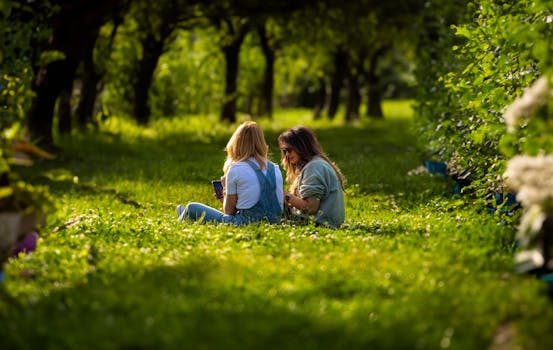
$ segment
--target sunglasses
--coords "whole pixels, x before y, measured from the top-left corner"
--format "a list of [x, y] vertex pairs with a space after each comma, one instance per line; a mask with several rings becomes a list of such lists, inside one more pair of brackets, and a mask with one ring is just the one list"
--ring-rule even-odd
[[282, 153], [286, 155], [286, 154], [290, 153], [293, 149], [289, 147], [285, 147], [287, 148], [283, 148], [281, 149]]

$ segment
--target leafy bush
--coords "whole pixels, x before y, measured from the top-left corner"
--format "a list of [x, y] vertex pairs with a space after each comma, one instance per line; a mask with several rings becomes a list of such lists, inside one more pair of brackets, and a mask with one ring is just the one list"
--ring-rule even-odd
[[[525, 131], [514, 138], [501, 140], [506, 131], [502, 116], [504, 109], [532, 82], [540, 75], [551, 70], [552, 37], [551, 14], [546, 5], [547, 1], [535, 0], [499, 1], [495, 0], [481, 0], [468, 5], [465, 11], [456, 12], [464, 15], [451, 16], [444, 23], [459, 23], [450, 27], [438, 26], [437, 41], [426, 41], [429, 46], [428, 53], [420, 56], [419, 75], [421, 86], [419, 93], [420, 102], [417, 109], [418, 124], [429, 151], [442, 160], [452, 162], [454, 166], [471, 172], [474, 181], [472, 187], [480, 198], [487, 196], [493, 191], [502, 191], [501, 175], [505, 168], [505, 157], [513, 154], [513, 150], [505, 152], [508, 148], [498, 145], [526, 144]], [[458, 9], [450, 5], [440, 10], [446, 13]], [[540, 130], [532, 131], [536, 135], [546, 130], [547, 125], [537, 126]]]
[[8, 128], [17, 123], [21, 123], [29, 109], [32, 95], [31, 86], [33, 75], [32, 67], [36, 48], [32, 47], [31, 43], [39, 43], [45, 40], [51, 31], [44, 27], [44, 21], [54, 10], [47, 0], [33, 7], [28, 4], [12, 1], [3, 1], [0, 7], [0, 33], [2, 33], [2, 40], [0, 40], [0, 107], [0, 131]]

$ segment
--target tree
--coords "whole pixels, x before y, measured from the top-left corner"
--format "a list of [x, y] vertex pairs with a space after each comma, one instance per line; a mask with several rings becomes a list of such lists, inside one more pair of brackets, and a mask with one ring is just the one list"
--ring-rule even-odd
[[[79, 127], [82, 130], [86, 129], [87, 125], [93, 122], [94, 107], [99, 93], [103, 87], [102, 81], [106, 72], [107, 58], [110, 55], [116, 33], [122, 21], [122, 17], [116, 14], [109, 29], [109, 36], [105, 38], [101, 35], [102, 29], [98, 34], [99, 36], [94, 45], [87, 48], [82, 64], [82, 75], [79, 102], [75, 112]], [[95, 50], [98, 53], [95, 55]]]
[[329, 101], [327, 110], [327, 114], [330, 119], [334, 118], [337, 112], [340, 100], [343, 84], [344, 86], [344, 80], [347, 75], [348, 71], [348, 55], [344, 47], [339, 46], [334, 53], [333, 58], [333, 68], [330, 83]]
[[240, 48], [243, 41], [250, 28], [250, 22], [247, 18], [237, 17], [233, 17], [219, 18], [215, 17], [213, 19], [217, 28], [220, 29], [221, 36], [220, 41], [221, 49], [224, 55], [225, 61], [225, 87], [223, 99], [223, 105], [221, 113], [221, 120], [230, 122], [232, 123], [236, 121], [237, 82], [238, 71], [239, 67], [239, 58]]
[[259, 36], [262, 50], [266, 60], [262, 89], [263, 100], [270, 116], [272, 112], [272, 99], [274, 80], [274, 72], [275, 52], [279, 44], [279, 39], [272, 30], [267, 30], [266, 26], [269, 22], [274, 30], [274, 20], [289, 16], [298, 10], [314, 4], [315, 0], [293, 1], [282, 1], [278, 0], [262, 1], [239, 1], [228, 1], [222, 0], [213, 2], [209, 5], [204, 7], [205, 14], [219, 31], [220, 35], [219, 44], [225, 58], [225, 89], [223, 99], [223, 105], [220, 119], [232, 122], [236, 121], [236, 104], [238, 96], [237, 83], [239, 64], [239, 57], [240, 49], [245, 37], [255, 27]]
[[133, 116], [139, 124], [147, 124], [149, 120], [151, 112], [149, 104], [149, 91], [152, 84], [153, 76], [160, 57], [167, 49], [169, 44], [174, 40], [176, 29], [185, 27], [189, 25], [188, 21], [195, 18], [195, 13], [191, 10], [196, 1], [178, 0], [164, 0], [153, 3], [149, 1], [138, 1], [134, 3], [131, 11], [131, 15], [137, 23], [141, 54], [136, 65], [134, 74], [136, 78], [133, 82]]
[[86, 49], [95, 39], [97, 31], [112, 13], [125, 4], [123, 0], [84, 0], [76, 2], [69, 0], [57, 0], [53, 2], [59, 6], [59, 11], [52, 17], [52, 25], [53, 33], [47, 50], [60, 53], [56, 58], [41, 65], [37, 72], [32, 87], [35, 94], [29, 114], [27, 126], [31, 138], [46, 148], [54, 148], [52, 133], [54, 104], [62, 90], [72, 83], [78, 65], [85, 55]]
[[67, 134], [71, 131], [72, 121], [71, 122], [72, 116], [71, 100], [73, 88], [73, 80], [71, 80], [67, 86], [63, 87], [59, 95], [58, 100], [58, 131], [62, 134]]
[[276, 50], [276, 46], [274, 41], [274, 37], [271, 37], [266, 28], [267, 24], [268, 23], [264, 22], [257, 25], [257, 31], [259, 36], [262, 49], [265, 59], [265, 65], [262, 88], [262, 95], [263, 107], [260, 111], [261, 114], [266, 113], [271, 120], [272, 117], [273, 106], [272, 99], [273, 101], [274, 78], [274, 69]]
[[367, 84], [367, 116], [374, 118], [383, 118], [383, 113], [381, 104], [382, 102], [382, 95], [379, 84], [379, 77], [377, 74], [377, 68], [378, 60], [389, 50], [389, 46], [385, 45], [376, 48], [369, 57], [368, 69], [365, 73]]

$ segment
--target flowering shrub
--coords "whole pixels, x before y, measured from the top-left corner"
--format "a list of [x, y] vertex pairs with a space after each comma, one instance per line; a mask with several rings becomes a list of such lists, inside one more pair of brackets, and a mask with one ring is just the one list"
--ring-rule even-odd
[[509, 113], [504, 114], [505, 107], [522, 94], [523, 90], [541, 75], [551, 71], [552, 36], [551, 14], [543, 0], [518, 0], [512, 1], [481, 0], [457, 9], [451, 4], [436, 10], [449, 15], [443, 15], [443, 25], [433, 29], [436, 38], [432, 41], [426, 40], [419, 59], [419, 103], [416, 114], [422, 140], [426, 149], [442, 162], [455, 158], [455, 167], [470, 172], [473, 179], [471, 187], [477, 197], [493, 199], [493, 192], [503, 190], [501, 175], [505, 169], [506, 159], [522, 152], [535, 155], [545, 146], [550, 147], [552, 143], [544, 138], [528, 138], [528, 134], [539, 135], [551, 125], [546, 118], [535, 122], [531, 129], [525, 127], [516, 134], [506, 134], [505, 117], [512, 123], [516, 122], [511, 113], [517, 107], [522, 113], [520, 117], [533, 111], [524, 111], [528, 97], [519, 98]]
[[542, 76], [527, 89], [522, 96], [516, 99], [505, 111], [504, 118], [508, 131], [505, 138], [511, 144], [503, 148], [513, 153], [517, 150], [524, 154], [515, 156], [508, 161], [507, 168], [503, 175], [508, 186], [517, 193], [517, 198], [522, 204], [524, 211], [517, 233], [517, 238], [522, 249], [516, 256], [516, 267], [519, 272], [546, 269], [553, 269], [553, 257], [550, 253], [552, 246], [553, 231], [549, 224], [553, 219], [553, 148], [551, 144], [553, 140], [553, 129], [545, 127], [553, 120], [549, 104], [553, 91], [550, 87], [549, 80], [546, 76]]
[[553, 155], [541, 155], [534, 157], [522, 155], [512, 158], [508, 163], [507, 170], [505, 171], [504, 176], [509, 187], [517, 192], [517, 199], [525, 207], [530, 207], [536, 205], [548, 209], [553, 213]]
[[[424, 146], [434, 157], [453, 166], [456, 170], [470, 173], [473, 181], [469, 187], [478, 200], [490, 201], [507, 191], [514, 191], [523, 208], [516, 238], [522, 249], [516, 254], [516, 270], [520, 272], [553, 269], [553, 247], [549, 242], [553, 237], [553, 92], [549, 81], [553, 71], [553, 17], [548, 0], [479, 0], [464, 7], [453, 4], [438, 6], [434, 9], [441, 21], [424, 24], [428, 38], [424, 38], [419, 63], [419, 103], [416, 116]], [[429, 1], [430, 10], [435, 1]], [[504, 215], [503, 220], [513, 220]]]

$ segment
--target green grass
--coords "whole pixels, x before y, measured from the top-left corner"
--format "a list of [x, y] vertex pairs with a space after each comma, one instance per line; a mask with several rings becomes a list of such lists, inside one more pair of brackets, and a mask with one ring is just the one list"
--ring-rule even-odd
[[339, 231], [309, 226], [257, 225], [237, 228], [176, 222], [175, 205], [197, 200], [217, 207], [211, 193], [210, 180], [219, 177], [225, 156], [223, 149], [234, 127], [217, 124], [216, 117], [189, 117], [155, 122], [148, 130], [116, 118], [103, 126], [101, 134], [59, 139], [64, 151], [55, 161], [37, 164], [40, 171], [67, 169], [71, 174], [67, 181], [55, 182], [50, 186], [58, 199], [58, 212], [50, 216], [36, 252], [11, 260], [5, 267], [5, 282], [1, 285], [0, 312], [0, 348], [103, 349], [143, 348], [238, 349], [379, 349], [489, 349], [498, 330], [506, 329], [514, 334], [513, 344], [529, 350], [553, 348], [553, 309], [540, 281], [512, 273], [514, 229], [463, 197], [449, 194], [449, 183], [427, 174], [408, 176], [408, 171], [421, 165], [408, 102], [385, 104], [385, 121], [363, 121], [347, 126], [340, 120], [312, 121], [308, 110], [279, 111], [273, 121], [260, 120], [269, 141], [272, 159], [278, 161], [276, 137], [284, 129], [297, 123], [314, 127], [327, 153], [338, 163], [347, 179], [346, 224]]

